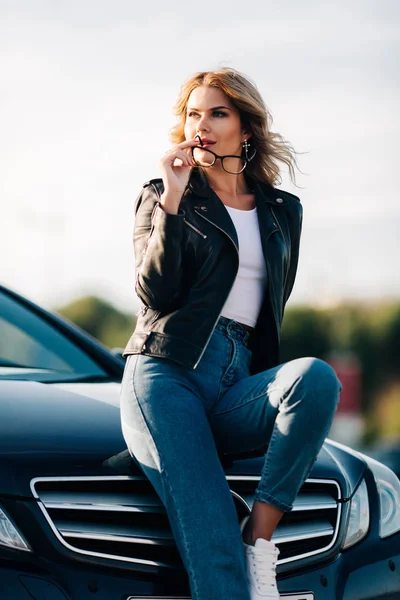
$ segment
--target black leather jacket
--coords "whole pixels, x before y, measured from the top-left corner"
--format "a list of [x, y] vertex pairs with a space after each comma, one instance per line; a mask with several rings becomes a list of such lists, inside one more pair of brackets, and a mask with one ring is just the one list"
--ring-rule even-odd
[[[139, 312], [135, 329], [124, 351], [124, 356], [131, 354], [143, 354], [170, 359], [192, 369], [196, 368], [206, 348], [237, 274], [239, 261], [237, 233], [229, 214], [221, 200], [211, 188], [202, 172], [195, 168], [192, 172], [177, 215], [166, 213], [158, 203], [164, 187], [161, 179], [153, 179], [145, 184], [135, 203], [134, 248], [136, 263], [136, 293], [144, 305]], [[302, 217], [302, 206], [296, 196], [255, 180], [246, 175], [247, 182], [255, 194], [262, 245], [267, 271], [267, 282], [262, 305], [256, 325], [249, 338], [249, 347], [252, 352], [250, 372], [254, 374], [279, 364], [279, 340], [284, 308], [293, 286], [297, 268]]]

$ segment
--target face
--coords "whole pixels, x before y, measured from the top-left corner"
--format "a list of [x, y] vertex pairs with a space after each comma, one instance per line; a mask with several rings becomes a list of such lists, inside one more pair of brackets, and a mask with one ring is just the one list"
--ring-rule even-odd
[[219, 155], [241, 155], [243, 142], [249, 137], [243, 129], [240, 120], [239, 112], [233, 105], [230, 100], [223, 91], [215, 87], [199, 86], [192, 91], [188, 100], [184, 132], [186, 140], [193, 139], [198, 133], [203, 141], [203, 147], [208, 148]]

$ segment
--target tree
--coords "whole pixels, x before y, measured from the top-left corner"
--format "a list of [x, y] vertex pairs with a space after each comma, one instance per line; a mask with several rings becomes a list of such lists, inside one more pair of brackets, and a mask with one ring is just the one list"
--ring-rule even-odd
[[286, 310], [283, 322], [281, 341], [281, 361], [283, 362], [304, 356], [314, 356], [320, 358], [324, 358], [328, 353], [331, 346], [330, 323], [328, 316], [324, 312], [308, 307], [294, 307]]
[[58, 312], [109, 347], [125, 347], [130, 335], [134, 328], [134, 318], [120, 311], [109, 303], [94, 296], [86, 296], [56, 310]]

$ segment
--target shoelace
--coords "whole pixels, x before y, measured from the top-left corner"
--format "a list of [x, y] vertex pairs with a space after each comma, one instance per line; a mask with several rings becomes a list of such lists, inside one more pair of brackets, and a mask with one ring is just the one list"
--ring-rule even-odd
[[252, 566], [255, 567], [255, 579], [259, 587], [259, 593], [268, 592], [272, 588], [276, 588], [276, 561], [280, 551], [276, 548], [271, 554], [267, 554], [264, 552], [256, 550], [254, 547], [250, 547], [251, 559]]

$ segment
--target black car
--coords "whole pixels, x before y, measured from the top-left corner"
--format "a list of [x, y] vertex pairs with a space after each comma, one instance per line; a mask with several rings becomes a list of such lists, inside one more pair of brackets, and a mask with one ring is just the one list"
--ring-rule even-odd
[[[128, 454], [121, 431], [118, 401], [124, 362], [79, 329], [5, 288], [0, 286], [0, 600], [77, 600], [178, 599], [190, 597], [188, 579], [175, 544], [163, 505], [138, 465]], [[283, 598], [294, 600], [400, 600], [400, 482], [391, 470], [376, 461], [327, 439], [297, 498], [293, 511], [285, 514], [273, 537], [281, 552], [278, 567], [278, 587]], [[264, 449], [244, 455], [220, 455], [240, 523], [249, 514], [262, 467]]]
[[400, 438], [396, 441], [383, 441], [368, 450], [368, 452], [372, 457], [386, 465], [392, 470], [393, 470], [400, 480]]

